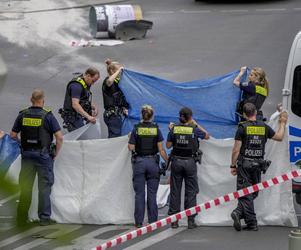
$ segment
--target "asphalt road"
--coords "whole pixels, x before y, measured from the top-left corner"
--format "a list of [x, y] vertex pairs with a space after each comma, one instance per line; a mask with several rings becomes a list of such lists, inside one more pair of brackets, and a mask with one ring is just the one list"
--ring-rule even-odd
[[[101, 69], [103, 79], [106, 74], [103, 62], [108, 56], [123, 63], [128, 68], [176, 81], [187, 81], [225, 74], [238, 68], [243, 65], [263, 67], [271, 82], [271, 94], [264, 105], [264, 113], [269, 114], [274, 112], [276, 104], [280, 102], [289, 50], [295, 34], [301, 29], [301, 4], [298, 0], [260, 1], [229, 1], [158, 0], [139, 0], [127, 2], [141, 5], [144, 12], [144, 17], [154, 22], [154, 27], [144, 40], [131, 41], [119, 46], [112, 47], [72, 48], [68, 46], [68, 42], [73, 39], [89, 38], [87, 33], [88, 25], [87, 18], [88, 9], [80, 9], [43, 13], [9, 16], [10, 22], [6, 18], [0, 18], [0, 39], [1, 53], [8, 67], [8, 76], [6, 85], [0, 96], [0, 128], [8, 132], [19, 110], [29, 104], [29, 97], [33, 88], [40, 87], [46, 90], [46, 105], [52, 107], [55, 113], [62, 104], [66, 84], [73, 72], [83, 71], [88, 65], [95, 65]], [[257, 233], [238, 233], [227, 227], [201, 227], [193, 231], [188, 231], [183, 228], [176, 230], [165, 229], [122, 246], [122, 249], [206, 249], [233, 249], [237, 248], [250, 249], [287, 249], [287, 236], [290, 229], [281, 227], [264, 227]], [[57, 225], [44, 229], [39, 228], [19, 233], [12, 227], [16, 198], [0, 205], [0, 249], [88, 249], [105, 240], [132, 228], [131, 226], [112, 226]], [[100, 108], [102, 107], [100, 83], [94, 87], [94, 99]], [[38, 231], [44, 238], [32, 238]], [[59, 239], [49, 239], [49, 235]], [[7, 197], [2, 196], [1, 201]]]

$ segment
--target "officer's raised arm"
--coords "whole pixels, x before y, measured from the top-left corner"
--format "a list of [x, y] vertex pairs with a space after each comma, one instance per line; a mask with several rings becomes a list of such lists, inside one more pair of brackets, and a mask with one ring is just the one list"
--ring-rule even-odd
[[286, 123], [287, 123], [288, 116], [287, 112], [283, 111], [283, 113], [282, 111], [279, 117], [279, 127], [277, 131], [273, 137], [272, 138], [273, 140], [278, 141], [282, 141], [284, 137]]

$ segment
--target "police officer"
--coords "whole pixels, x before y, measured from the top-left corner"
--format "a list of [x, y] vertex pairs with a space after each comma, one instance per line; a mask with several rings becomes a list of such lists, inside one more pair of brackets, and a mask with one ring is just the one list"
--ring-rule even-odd
[[158, 152], [167, 163], [167, 156], [163, 146], [163, 136], [157, 124], [152, 122], [154, 113], [152, 107], [148, 105], [144, 105], [141, 110], [142, 120], [141, 122], [135, 125], [130, 136], [128, 147], [133, 154], [133, 184], [135, 192], [135, 212], [134, 214], [136, 227], [142, 227], [144, 219], [145, 209], [145, 184], [147, 184], [147, 202], [148, 222], [152, 223], [158, 220], [158, 211], [156, 197], [160, 179], [159, 168], [159, 163], [160, 157]]
[[269, 92], [269, 82], [264, 71], [263, 72], [262, 68], [256, 67], [252, 69], [248, 77], [248, 82], [241, 82], [241, 77], [246, 73], [247, 67], [243, 66], [245, 67], [241, 67], [240, 72], [235, 79], [233, 83], [243, 91], [242, 100], [238, 104], [237, 111], [242, 118], [242, 114], [243, 116], [242, 109], [244, 104], [249, 103], [253, 103], [258, 111], [257, 114], [257, 120], [263, 120], [263, 114], [261, 108]]
[[[51, 203], [50, 198], [51, 188], [54, 182], [53, 165], [53, 160], [60, 150], [63, 142], [63, 136], [59, 124], [51, 111], [44, 108], [44, 91], [37, 89], [35, 89], [32, 94], [31, 100], [32, 106], [21, 111], [20, 112], [15, 122], [11, 132], [11, 137], [17, 139], [18, 137], [18, 133], [21, 133], [21, 155], [22, 153], [21, 169], [19, 177], [20, 193], [20, 200], [17, 211], [17, 224], [20, 226], [24, 226], [27, 224], [28, 212], [31, 202], [32, 193], [32, 189], [36, 174], [38, 175], [39, 204], [38, 209], [38, 213], [40, 220], [40, 226], [48, 225], [53, 221], [50, 220], [51, 212]], [[56, 140], [56, 149], [52, 148], [53, 134]]]
[[[198, 139], [209, 139], [209, 135], [206, 130], [196, 123], [192, 118], [192, 110], [186, 107], [180, 110], [179, 115], [180, 124], [171, 125], [167, 140], [166, 147], [171, 148], [172, 146], [171, 161], [171, 180], [170, 201], [168, 214], [171, 215], [180, 212], [181, 202], [181, 193], [183, 178], [185, 182], [185, 193], [184, 208], [187, 209], [196, 205], [196, 198], [198, 191], [199, 193], [197, 174], [197, 167], [195, 159], [197, 152], [198, 154], [199, 144]], [[194, 222], [195, 215], [193, 215], [188, 217], [188, 228], [192, 229], [196, 227], [195, 220]], [[172, 228], [178, 228], [178, 221], [172, 223]]]
[[[257, 114], [255, 105], [251, 103], [247, 103], [243, 107], [244, 118], [248, 121], [240, 123], [235, 136], [235, 141], [232, 153], [231, 173], [233, 176], [237, 175], [237, 190], [253, 185], [261, 181], [261, 172], [265, 173], [271, 161], [264, 161], [265, 147], [268, 138], [277, 141], [282, 141], [284, 135], [285, 127], [287, 120], [287, 113], [283, 112], [280, 114], [278, 131], [276, 132], [262, 121], [256, 119], [256, 114]], [[258, 196], [258, 193], [254, 193], [238, 199], [238, 207], [230, 214], [234, 222], [234, 227], [237, 231], [241, 231], [241, 219], [245, 220], [246, 225], [243, 229], [245, 230], [254, 231], [258, 230], [256, 217], [253, 200]]]
[[108, 138], [111, 138], [121, 136], [122, 124], [123, 117], [128, 115], [128, 108], [129, 106], [122, 92], [119, 87], [120, 76], [122, 69], [123, 71], [123, 66], [119, 62], [115, 62], [108, 58], [105, 62], [107, 66], [108, 77], [106, 77], [103, 83], [102, 89], [104, 105], [105, 110], [103, 116], [104, 116], [104, 120], [108, 128]]
[[99, 71], [93, 67], [89, 67], [84, 74], [81, 74], [72, 79], [68, 84], [66, 90], [63, 109], [60, 109], [59, 113], [60, 113], [64, 121], [64, 127], [70, 132], [81, 127], [85, 125], [85, 121], [87, 122], [96, 123], [96, 117], [98, 113], [97, 108], [92, 102], [92, 93], [90, 90], [91, 86], [99, 79], [100, 75]]

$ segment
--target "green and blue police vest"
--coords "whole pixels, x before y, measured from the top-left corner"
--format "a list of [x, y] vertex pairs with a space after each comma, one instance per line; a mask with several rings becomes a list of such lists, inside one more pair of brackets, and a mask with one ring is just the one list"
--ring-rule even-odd
[[158, 153], [158, 148], [157, 144], [158, 140], [158, 125], [154, 123], [151, 124], [151, 125], [143, 123], [139, 123], [135, 126], [137, 137], [135, 148], [136, 153], [140, 156], [150, 155], [154, 155]]
[[23, 150], [40, 150], [44, 149], [49, 150], [50, 146], [52, 142], [53, 136], [44, 126], [45, 116], [52, 111], [43, 108], [34, 110], [34, 112], [32, 108], [27, 108], [27, 109], [20, 111], [21, 117], [21, 146]]

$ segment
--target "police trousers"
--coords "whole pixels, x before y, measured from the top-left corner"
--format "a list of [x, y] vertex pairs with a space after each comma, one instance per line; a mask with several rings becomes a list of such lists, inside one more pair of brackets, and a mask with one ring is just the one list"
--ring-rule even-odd
[[68, 124], [67, 128], [68, 132], [74, 131], [75, 130], [79, 128], [84, 126], [85, 124], [83, 117], [82, 117], [79, 115], [78, 115], [73, 119], [69, 121], [66, 121], [66, 124]]
[[49, 154], [41, 153], [38, 151], [22, 151], [21, 169], [19, 177], [20, 195], [19, 202], [17, 210], [17, 221], [20, 223], [25, 222], [28, 218], [28, 211], [30, 207], [32, 196], [32, 190], [35, 178], [37, 173], [38, 179], [38, 215], [41, 220], [46, 220], [50, 219], [51, 213], [51, 202], [50, 200], [51, 188], [54, 182], [53, 163], [53, 159]]
[[122, 116], [118, 114], [113, 114], [108, 117], [105, 114], [107, 113], [104, 113], [104, 121], [108, 128], [108, 138], [112, 138], [121, 136], [122, 130]]
[[[187, 158], [173, 157], [171, 164], [171, 172], [170, 195], [170, 201], [168, 214], [171, 215], [177, 213], [181, 211], [181, 197], [182, 183], [184, 179], [185, 184], [185, 188], [184, 209], [190, 208], [197, 205], [196, 196], [199, 191], [197, 173], [197, 166], [193, 157]], [[196, 215], [191, 216], [195, 217]]]
[[[259, 168], [253, 167], [253, 168], [248, 165], [250, 164], [245, 161], [241, 161], [243, 162], [237, 166], [237, 190], [239, 190], [249, 186], [251, 186], [260, 182], [261, 182], [261, 171]], [[236, 209], [234, 211], [239, 215], [240, 219], [244, 219], [246, 224], [252, 226], [257, 224], [256, 214], [254, 208], [254, 199], [258, 196], [258, 192], [256, 192], [249, 195], [242, 197], [238, 199], [238, 205]]]
[[141, 157], [137, 156], [133, 164], [133, 185], [135, 193], [135, 210], [134, 215], [136, 224], [142, 224], [144, 220], [145, 208], [145, 183], [147, 186], [147, 206], [148, 222], [151, 223], [155, 222], [158, 218], [157, 195], [158, 188], [160, 179], [159, 168], [159, 164], [156, 156], [149, 156]]

